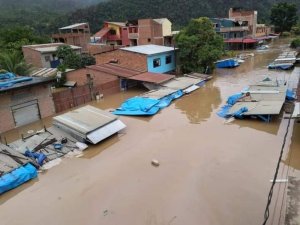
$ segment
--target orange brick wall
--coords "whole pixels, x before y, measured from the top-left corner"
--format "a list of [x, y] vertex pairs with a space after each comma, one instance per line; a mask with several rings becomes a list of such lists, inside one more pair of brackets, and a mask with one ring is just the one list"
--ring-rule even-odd
[[41, 56], [40, 52], [39, 52], [27, 47], [22, 47], [22, 49], [25, 61], [27, 62], [25, 63], [31, 64], [35, 67], [40, 68], [44, 67], [43, 66], [41, 59], [42, 56]]
[[116, 50], [114, 51], [100, 54], [95, 56], [97, 65], [98, 64], [104, 64], [109, 62], [113, 60], [118, 60], [118, 65], [127, 68], [140, 71], [147, 71], [147, 56], [145, 55], [131, 52], [122, 50]]
[[38, 99], [39, 110], [40, 109], [41, 118], [44, 118], [53, 115], [55, 112], [54, 106], [51, 93], [50, 86], [49, 84], [42, 84], [37, 86], [24, 89], [21, 89], [0, 94], [0, 112], [1, 118], [0, 129], [0, 133], [10, 130], [15, 128], [15, 124], [11, 110], [11, 106], [25, 102]]
[[139, 32], [138, 45], [155, 44], [159, 45], [163, 45], [164, 43], [164, 39], [162, 33], [163, 33], [162, 29], [162, 25], [158, 23], [151, 19], [142, 19], [138, 21], [139, 25]]

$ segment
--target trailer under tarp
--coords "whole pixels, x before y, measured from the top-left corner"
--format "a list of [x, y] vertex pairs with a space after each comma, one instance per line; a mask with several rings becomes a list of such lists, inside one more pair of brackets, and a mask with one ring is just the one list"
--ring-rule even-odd
[[126, 125], [118, 119], [118, 117], [109, 113], [105, 111], [89, 105], [79, 108], [53, 118], [53, 125], [59, 128], [68, 133], [79, 141], [84, 142], [89, 142], [93, 144], [96, 144], [114, 134], [118, 132], [126, 127]]

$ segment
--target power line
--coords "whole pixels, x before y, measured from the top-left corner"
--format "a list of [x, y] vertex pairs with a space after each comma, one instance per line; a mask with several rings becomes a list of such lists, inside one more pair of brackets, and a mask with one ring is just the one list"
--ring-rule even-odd
[[278, 173], [280, 166], [281, 161], [282, 159], [283, 153], [285, 146], [287, 138], [288, 133], [289, 131], [290, 123], [292, 118], [292, 114], [290, 114], [290, 117], [289, 117], [287, 126], [283, 141], [281, 149], [279, 158], [277, 164], [273, 180], [268, 196], [268, 198], [266, 208], [264, 214], [264, 220], [263, 225], [267, 225], [266, 224], [269, 218], [270, 214], [269, 208], [270, 206], [273, 194], [274, 187], [277, 179]]

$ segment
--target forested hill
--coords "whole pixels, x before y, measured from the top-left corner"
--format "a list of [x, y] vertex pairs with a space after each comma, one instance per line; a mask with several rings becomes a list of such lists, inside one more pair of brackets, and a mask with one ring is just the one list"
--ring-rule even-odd
[[[224, 17], [228, 16], [228, 9], [231, 7], [241, 7], [258, 10], [259, 18], [259, 22], [267, 22], [272, 4], [279, 2], [276, 0], [150, 0], [152, 1], [144, 0], [111, 0], [87, 8], [78, 10], [70, 14], [65, 18], [69, 22], [89, 21], [93, 32], [97, 30], [101, 27], [102, 22], [106, 20], [117, 21], [124, 21], [129, 19], [144, 18], [152, 18], [167, 17], [172, 21], [175, 28], [179, 28], [184, 25], [192, 18], [196, 18], [201, 16], [216, 17]], [[298, 4], [298, 8], [300, 9], [300, 0], [284, 0], [284, 1]]]
[[53, 24], [55, 19], [65, 14], [76, 10], [82, 8], [105, 1], [106, 0], [0, 0], [0, 22], [1, 26], [0, 29], [16, 26], [29, 26], [41, 33], [49, 33], [53, 29], [51, 25]]
[[[168, 17], [173, 23], [174, 29], [178, 29], [187, 24], [190, 19], [203, 16], [214, 17], [224, 17], [228, 16], [228, 9], [231, 7], [241, 7], [249, 9], [254, 9], [258, 10], [259, 22], [268, 22], [269, 14], [272, 5], [279, 0], [0, 0], [0, 29], [7, 27], [9, 28], [17, 25], [22, 26], [26, 25], [33, 28], [40, 34], [49, 34], [56, 31], [58, 27], [64, 26], [76, 22], [89, 22], [93, 33], [99, 30], [105, 20], [112, 21], [124, 21], [132, 19], [145, 18], [153, 18]], [[297, 4], [300, 10], [300, 0], [281, 0], [283, 1]]]

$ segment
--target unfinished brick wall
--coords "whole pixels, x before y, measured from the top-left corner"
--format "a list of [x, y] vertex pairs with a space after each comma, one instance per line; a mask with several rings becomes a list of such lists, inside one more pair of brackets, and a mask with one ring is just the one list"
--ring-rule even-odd
[[89, 69], [83, 68], [85, 69], [82, 69], [71, 71], [66, 74], [66, 77], [68, 81], [75, 81], [77, 82], [77, 86], [82, 86], [87, 84], [88, 82], [87, 78], [87, 74], [90, 74], [93, 79], [93, 83], [95, 86], [100, 85], [101, 85], [114, 81], [118, 81], [119, 80], [117, 76], [111, 75], [100, 71]]
[[163, 31], [162, 25], [158, 23], [152, 19], [142, 19], [138, 21], [139, 28], [139, 32], [138, 45], [155, 44], [159, 45], [163, 45], [164, 44]]
[[147, 70], [147, 56], [145, 55], [127, 51], [119, 49], [114, 51], [101, 54], [95, 56], [97, 65], [98, 64], [103, 64], [108, 63], [111, 61], [118, 61], [117, 65], [127, 68], [140, 71], [142, 72], [146, 72]]
[[25, 61], [27, 62], [25, 63], [31, 64], [35, 67], [40, 68], [44, 67], [43, 66], [41, 58], [42, 57], [40, 53], [40, 52], [37, 51], [33, 49], [26, 47], [22, 47], [22, 49]]
[[15, 124], [13, 116], [11, 109], [11, 106], [15, 105], [34, 100], [37, 100], [38, 102], [41, 118], [44, 118], [52, 115], [55, 113], [53, 101], [49, 84], [41, 84], [36, 86], [9, 91], [2, 94], [0, 94], [0, 112], [1, 118], [0, 129], [0, 133], [2, 133], [15, 128]]

